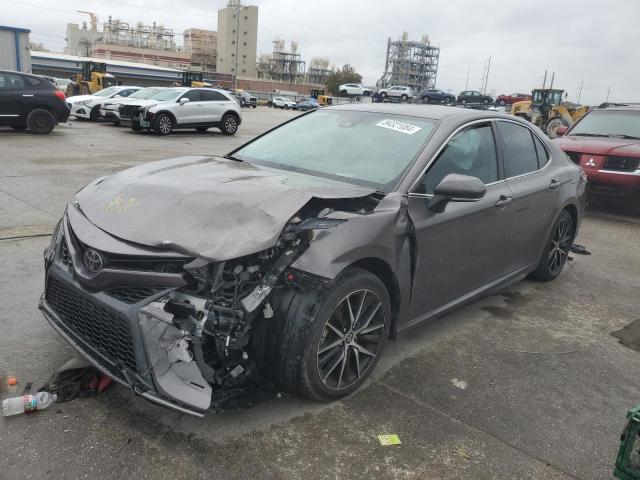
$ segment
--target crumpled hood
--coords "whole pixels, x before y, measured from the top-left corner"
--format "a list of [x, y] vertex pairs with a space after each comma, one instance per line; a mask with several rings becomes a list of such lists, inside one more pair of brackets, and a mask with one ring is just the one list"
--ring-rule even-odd
[[94, 100], [100, 98], [93, 95], [77, 95], [75, 96], [67, 97], [67, 102], [73, 104], [89, 100]]
[[140, 165], [94, 181], [79, 192], [76, 197], [79, 208], [90, 221], [99, 228], [118, 238], [148, 246], [174, 249], [186, 254], [203, 257], [213, 261], [227, 260], [258, 252], [274, 246], [282, 230], [290, 218], [313, 197], [326, 198], [354, 198], [370, 195], [373, 190], [284, 171], [258, 168], [247, 163], [216, 157], [194, 157], [172, 159]]

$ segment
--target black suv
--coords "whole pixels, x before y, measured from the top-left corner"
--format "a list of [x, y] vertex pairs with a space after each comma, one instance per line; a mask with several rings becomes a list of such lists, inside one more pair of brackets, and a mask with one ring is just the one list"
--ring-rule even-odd
[[57, 123], [67, 121], [70, 111], [66, 101], [65, 94], [59, 90], [50, 82], [43, 77], [12, 71], [0, 70], [0, 126], [9, 126], [17, 130], [28, 129], [37, 134], [46, 134], [51, 132]]

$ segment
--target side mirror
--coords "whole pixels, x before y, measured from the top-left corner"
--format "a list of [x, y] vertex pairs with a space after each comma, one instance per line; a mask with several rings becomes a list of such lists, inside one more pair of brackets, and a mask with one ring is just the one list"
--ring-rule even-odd
[[568, 127], [564, 126], [558, 126], [555, 132], [558, 137], [562, 136], [568, 131]]
[[486, 190], [484, 183], [478, 177], [456, 174], [447, 174], [434, 189], [434, 195], [429, 203], [428, 208], [437, 213], [442, 212], [446, 204], [451, 201], [458, 202], [471, 202], [479, 200], [484, 197]]
[[116, 94], [115, 96], [114, 94], [114, 98], [119, 98], [122, 96], [120, 94]]
[[183, 105], [189, 102], [190, 101], [189, 98], [182, 97], [184, 98], [180, 98], [179, 102], [182, 106]]

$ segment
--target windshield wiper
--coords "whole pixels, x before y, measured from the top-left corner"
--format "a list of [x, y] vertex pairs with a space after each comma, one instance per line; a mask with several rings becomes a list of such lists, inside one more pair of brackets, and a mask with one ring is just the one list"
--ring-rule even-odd
[[230, 154], [226, 154], [228, 155], [224, 155], [223, 158], [229, 159], [234, 161], [243, 162], [244, 162], [243, 160], [234, 156]]
[[600, 134], [588, 133], [570, 133], [570, 136], [577, 136], [596, 137], [608, 137], [609, 135]]
[[640, 137], [623, 134], [609, 134], [608, 137], [614, 138], [629, 139], [640, 140]]

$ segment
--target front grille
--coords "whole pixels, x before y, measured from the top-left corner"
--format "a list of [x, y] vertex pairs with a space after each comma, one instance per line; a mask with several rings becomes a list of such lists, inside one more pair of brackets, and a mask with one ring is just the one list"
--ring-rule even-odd
[[141, 106], [135, 105], [122, 105], [120, 108], [120, 115], [123, 116], [131, 118], [136, 116], [137, 112], [140, 107]]
[[48, 304], [58, 315], [64, 325], [73, 333], [103, 355], [114, 362], [125, 366], [132, 370], [137, 371], [136, 358], [130, 330], [125, 320], [115, 315], [103, 307], [95, 303], [79, 293], [71, 289], [55, 278], [50, 276], [47, 282], [45, 297]]
[[139, 287], [120, 287], [122, 288], [117, 288], [106, 291], [107, 294], [123, 302], [131, 304], [137, 303], [165, 290], [165, 288]]
[[578, 152], [565, 152], [572, 162], [578, 165], [580, 164], [580, 160], [582, 155], [582, 153]]
[[610, 156], [605, 159], [604, 168], [606, 170], [621, 171], [628, 172], [632, 172], [638, 169], [640, 164], [640, 159], [632, 157]]
[[[100, 253], [103, 259], [103, 267], [124, 270], [148, 271], [162, 273], [182, 273], [184, 265], [193, 260], [190, 258], [179, 258], [146, 256], [138, 256], [117, 254], [101, 250], [93, 249]], [[70, 228], [70, 239], [78, 251], [81, 258], [84, 254], [85, 250], [93, 247], [83, 244]]]

